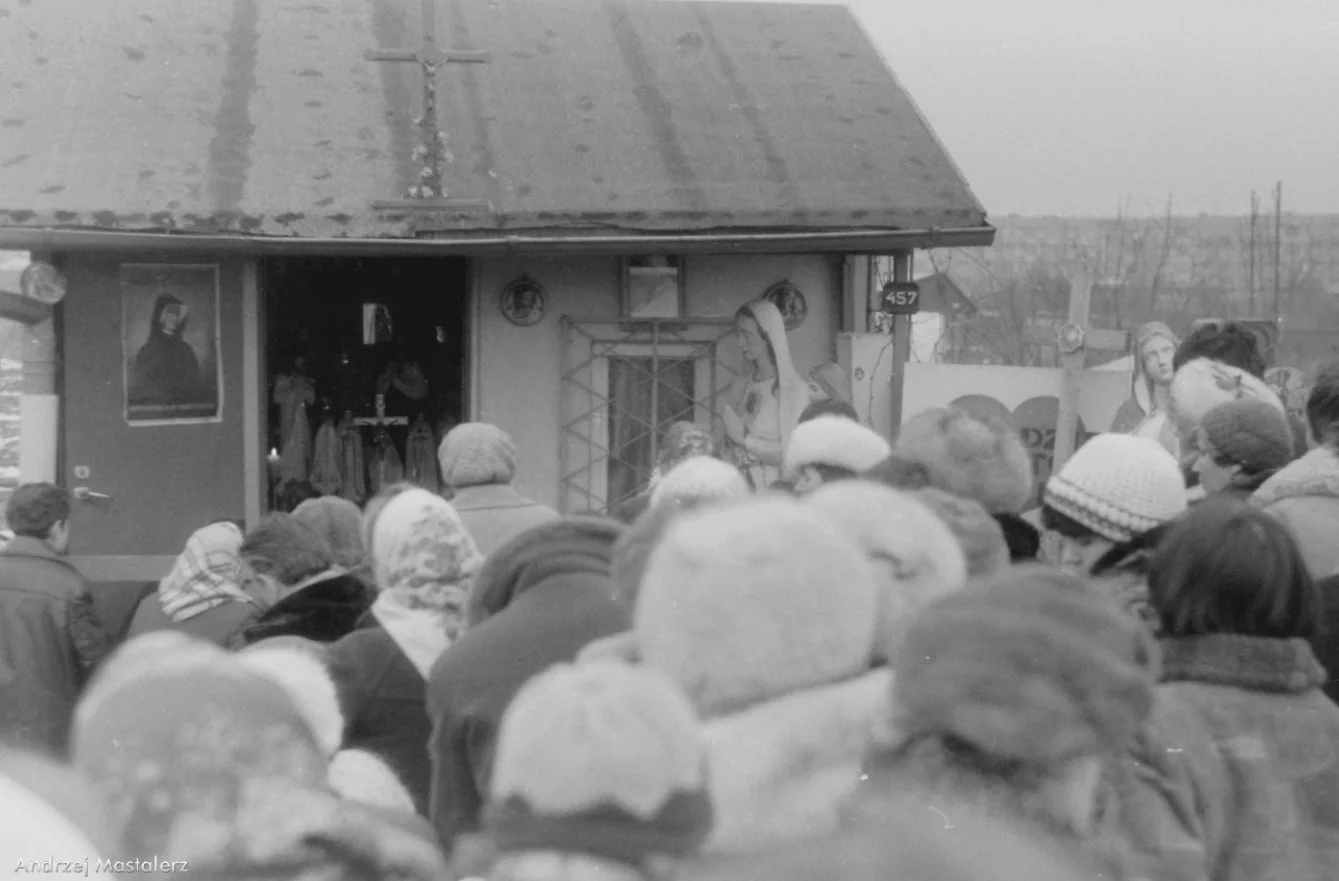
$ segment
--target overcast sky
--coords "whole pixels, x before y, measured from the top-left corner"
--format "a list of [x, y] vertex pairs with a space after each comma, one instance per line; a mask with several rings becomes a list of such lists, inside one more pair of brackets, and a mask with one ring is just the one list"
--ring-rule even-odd
[[1339, 0], [860, 0], [848, 1], [991, 214], [1111, 215], [1123, 203], [1134, 213], [1161, 212], [1170, 193], [1176, 213], [1247, 214], [1253, 188], [1270, 211], [1274, 181], [1283, 180], [1284, 211], [1339, 214]]

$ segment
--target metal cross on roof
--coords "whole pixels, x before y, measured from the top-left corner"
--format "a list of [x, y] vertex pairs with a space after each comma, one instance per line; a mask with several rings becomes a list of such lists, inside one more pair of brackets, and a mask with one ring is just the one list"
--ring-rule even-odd
[[414, 149], [412, 158], [418, 169], [416, 182], [410, 187], [405, 199], [374, 202], [374, 208], [381, 210], [448, 211], [487, 211], [493, 206], [485, 199], [450, 199], [443, 186], [445, 166], [450, 160], [447, 148], [447, 134], [440, 127], [436, 97], [436, 74], [441, 67], [454, 63], [490, 63], [492, 53], [472, 51], [441, 51], [436, 44], [436, 0], [421, 0], [422, 48], [416, 52], [409, 50], [368, 50], [364, 57], [371, 61], [418, 63], [423, 73], [423, 111], [415, 123], [420, 135], [419, 142]]

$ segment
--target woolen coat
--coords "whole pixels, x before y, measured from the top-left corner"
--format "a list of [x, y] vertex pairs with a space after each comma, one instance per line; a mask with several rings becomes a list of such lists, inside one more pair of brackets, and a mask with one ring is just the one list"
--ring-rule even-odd
[[454, 491], [450, 501], [482, 554], [486, 556], [515, 536], [533, 527], [560, 518], [556, 511], [523, 496], [508, 484], [492, 484], [459, 488]]

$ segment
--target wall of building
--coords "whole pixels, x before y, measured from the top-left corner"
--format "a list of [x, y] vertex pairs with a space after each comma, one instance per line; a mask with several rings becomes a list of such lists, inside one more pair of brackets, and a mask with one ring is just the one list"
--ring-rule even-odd
[[[478, 265], [477, 360], [475, 418], [501, 426], [514, 436], [523, 463], [516, 482], [521, 491], [549, 505], [559, 505], [564, 347], [561, 317], [618, 319], [621, 307], [621, 261], [614, 257], [578, 257], [562, 258], [484, 260]], [[740, 305], [761, 295], [771, 285], [788, 279], [805, 294], [809, 309], [807, 320], [789, 336], [795, 366], [803, 372], [835, 357], [841, 310], [841, 259], [822, 255], [768, 256], [689, 256], [686, 265], [686, 301], [690, 318], [729, 319]], [[523, 274], [542, 285], [550, 298], [544, 319], [532, 327], [517, 327], [507, 320], [498, 306], [502, 287]], [[738, 364], [739, 355], [730, 339], [721, 358]]]
[[[131, 580], [131, 573], [148, 573], [179, 552], [192, 531], [216, 519], [243, 517], [245, 501], [242, 268], [240, 262], [194, 258], [157, 259], [150, 254], [99, 258], [65, 255], [59, 264], [70, 284], [62, 309], [62, 438], [64, 451], [61, 480], [67, 487], [84, 486], [111, 498], [75, 504], [72, 520], [71, 554], [88, 566], [87, 574], [100, 580]], [[125, 419], [121, 293], [118, 274], [122, 263], [157, 263], [218, 264], [222, 406], [221, 421], [201, 424], [130, 426]], [[87, 476], [77, 476], [75, 468], [88, 468]]]

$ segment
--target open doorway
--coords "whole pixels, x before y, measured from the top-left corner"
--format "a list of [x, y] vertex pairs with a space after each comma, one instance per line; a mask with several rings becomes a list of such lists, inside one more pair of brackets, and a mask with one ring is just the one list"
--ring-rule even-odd
[[[270, 508], [286, 508], [295, 483], [308, 482], [321, 494], [337, 494], [360, 503], [392, 479], [410, 479], [436, 490], [435, 448], [443, 433], [463, 419], [467, 404], [468, 262], [462, 259], [386, 258], [279, 258], [268, 261], [264, 270]], [[321, 435], [333, 429], [338, 439], [337, 473], [331, 474], [331, 456], [322, 457]], [[354, 456], [355, 436], [362, 447]]]

